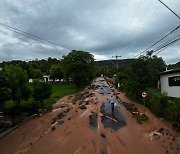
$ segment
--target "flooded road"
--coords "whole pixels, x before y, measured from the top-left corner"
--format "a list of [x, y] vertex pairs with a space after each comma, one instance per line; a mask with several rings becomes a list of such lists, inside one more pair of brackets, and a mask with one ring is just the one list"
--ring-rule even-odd
[[147, 122], [142, 121], [141, 114], [143, 111], [143, 105], [134, 102], [127, 98], [123, 92], [118, 92], [111, 84], [106, 82], [103, 78], [97, 78], [92, 84], [77, 94], [61, 98], [56, 103], [52, 105], [52, 111], [37, 116], [27, 121], [17, 128], [2, 138], [0, 138], [0, 150], [2, 154], [22, 153], [33, 154], [47, 154], [51, 153], [56, 154], [121, 154], [179, 154], [180, 148], [180, 137], [179, 133], [173, 130], [167, 122], [155, 116], [146, 108], [146, 113], [149, 119]]
[[[117, 99], [117, 95], [112, 91], [110, 87], [103, 78], [102, 79], [95, 82], [95, 85], [93, 85], [94, 89], [98, 91], [102, 98], [106, 96], [107, 97], [108, 97], [105, 102], [103, 102], [100, 108], [100, 112], [102, 113], [101, 117], [101, 121], [103, 124], [105, 128], [110, 128], [116, 131], [122, 127], [126, 126], [125, 118], [120, 109], [120, 107], [117, 107], [117, 104], [121, 102], [118, 100]], [[113, 103], [113, 108], [112, 106]]]

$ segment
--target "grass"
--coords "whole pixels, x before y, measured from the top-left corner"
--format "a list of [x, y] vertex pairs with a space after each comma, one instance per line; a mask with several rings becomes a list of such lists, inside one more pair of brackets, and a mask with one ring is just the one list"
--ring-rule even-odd
[[[81, 90], [82, 90], [81, 88], [77, 88], [74, 84], [52, 84], [52, 93], [50, 97], [50, 98], [44, 100], [44, 106], [49, 106], [55, 103], [58, 99], [63, 97], [67, 95], [71, 95], [77, 93]], [[20, 106], [22, 109], [26, 109], [31, 106], [34, 101], [32, 97], [26, 101], [21, 101]], [[12, 100], [5, 102], [5, 109], [11, 109], [14, 105], [13, 101]]]
[[47, 106], [55, 103], [58, 99], [68, 95], [71, 95], [77, 93], [81, 90], [81, 88], [77, 88], [74, 84], [54, 84], [56, 85], [52, 85], [52, 93], [49, 99], [47, 99], [44, 101], [44, 105]]

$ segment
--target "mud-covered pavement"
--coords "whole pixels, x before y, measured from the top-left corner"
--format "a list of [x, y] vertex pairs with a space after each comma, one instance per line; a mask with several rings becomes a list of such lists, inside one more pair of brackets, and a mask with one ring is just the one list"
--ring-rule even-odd
[[[21, 154], [25, 153], [38, 154], [74, 154], [131, 154], [159, 154], [170, 153], [175, 154], [180, 152], [180, 135], [172, 129], [169, 123], [161, 119], [157, 118], [146, 108], [146, 114], [149, 118], [149, 122], [144, 122], [141, 120], [140, 113], [143, 112], [143, 106], [128, 99], [123, 92], [119, 93], [114, 88], [112, 85], [106, 83], [103, 78], [97, 78], [90, 87], [88, 87], [80, 93], [81, 98], [75, 104], [71, 103], [75, 97], [75, 95], [71, 96], [67, 96], [61, 99], [55, 104], [54, 103], [52, 112], [37, 116], [31, 119], [4, 137], [0, 139], [0, 153], [5, 154], [14, 154], [12, 153]], [[111, 102], [115, 103], [114, 113], [112, 111]]]
[[[121, 102], [117, 100], [117, 95], [115, 94], [114, 93], [109, 86], [105, 81], [104, 79], [100, 79], [93, 83], [92, 85], [93, 89], [94, 89], [99, 93], [103, 100], [101, 101], [100, 112], [101, 116], [98, 118], [100, 118], [102, 123], [105, 128], [111, 128], [111, 129], [116, 131], [120, 129], [122, 127], [126, 125], [125, 118], [121, 112], [120, 107], [117, 106], [118, 102], [119, 103]], [[112, 107], [111, 103], [114, 103], [114, 111], [112, 111]], [[104, 99], [102, 98], [106, 96], [107, 99]]]

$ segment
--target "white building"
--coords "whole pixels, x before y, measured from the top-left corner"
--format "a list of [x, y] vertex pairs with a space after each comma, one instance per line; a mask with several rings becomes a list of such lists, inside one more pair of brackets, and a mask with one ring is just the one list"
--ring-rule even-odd
[[52, 82], [54, 80], [50, 79], [50, 75], [45, 75], [43, 76], [44, 82]]
[[29, 79], [29, 83], [32, 83], [33, 81], [33, 79]]
[[168, 70], [160, 73], [160, 81], [161, 93], [166, 93], [169, 97], [173, 97], [180, 98], [180, 69], [171, 69], [173, 70]]

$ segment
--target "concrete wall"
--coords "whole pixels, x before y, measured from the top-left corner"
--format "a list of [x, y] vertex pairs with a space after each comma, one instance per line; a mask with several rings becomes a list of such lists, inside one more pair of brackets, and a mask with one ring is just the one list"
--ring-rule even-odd
[[170, 88], [168, 78], [171, 77], [176, 76], [180, 76], [180, 72], [177, 73], [165, 74], [164, 74], [160, 76], [161, 91], [161, 93], [167, 93], [167, 95], [171, 97], [175, 97], [180, 98], [180, 86], [171, 86]]

